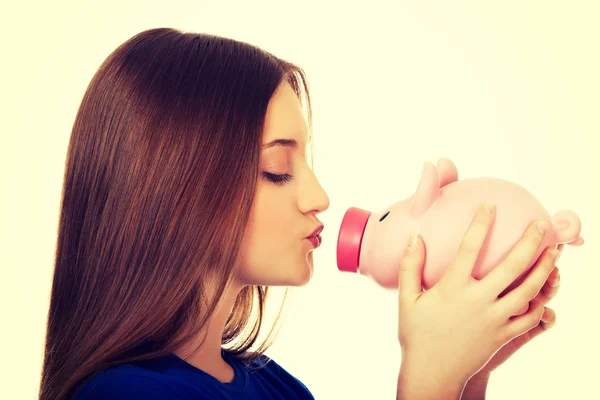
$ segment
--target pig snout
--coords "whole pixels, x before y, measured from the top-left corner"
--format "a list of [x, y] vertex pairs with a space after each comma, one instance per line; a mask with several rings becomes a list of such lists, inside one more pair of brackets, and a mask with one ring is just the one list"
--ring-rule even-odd
[[578, 246], [584, 243], [583, 238], [579, 236], [581, 229], [581, 223], [579, 218], [573, 211], [567, 210], [561, 210], [555, 214], [552, 218], [553, 229], [554, 229], [558, 243], [565, 243], [574, 246]]

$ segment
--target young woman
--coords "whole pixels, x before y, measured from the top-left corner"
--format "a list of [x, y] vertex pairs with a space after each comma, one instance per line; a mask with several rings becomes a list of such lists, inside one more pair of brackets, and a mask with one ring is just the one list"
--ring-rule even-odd
[[[300, 68], [254, 46], [220, 37], [161, 28], [142, 32], [122, 44], [101, 65], [85, 93], [73, 127], [67, 157], [40, 393], [40, 399], [312, 399], [309, 389], [264, 354], [268, 340], [254, 350], [270, 286], [303, 286], [311, 279], [313, 243], [307, 238], [322, 226], [316, 216], [328, 208], [329, 199], [306, 161], [312, 130], [310, 98], [304, 73]], [[398, 398], [483, 398], [489, 373], [523, 344], [554, 322], [554, 313], [544, 306], [556, 293], [557, 268], [547, 250], [521, 285], [503, 297], [503, 290], [521, 273], [544, 237], [533, 224], [506, 260], [480, 282], [472, 279], [471, 270], [494, 216], [482, 210], [477, 213], [447, 274], [433, 289], [421, 292], [420, 274], [425, 250], [419, 237], [413, 252], [408, 249], [399, 266], [399, 342], [403, 356], [398, 383]], [[531, 310], [515, 319], [509, 316], [528, 302]], [[305, 93], [307, 118], [301, 105]]]

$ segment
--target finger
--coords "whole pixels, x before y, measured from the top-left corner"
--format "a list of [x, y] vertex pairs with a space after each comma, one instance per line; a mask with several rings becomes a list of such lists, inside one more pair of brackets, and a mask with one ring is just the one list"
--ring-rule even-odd
[[542, 333], [550, 329], [555, 325], [556, 319], [556, 314], [551, 308], [545, 307], [542, 316], [539, 323], [535, 327], [531, 329], [521, 336], [523, 339], [523, 344], [528, 342]]
[[545, 305], [551, 301], [556, 295], [560, 287], [560, 275], [559, 270], [557, 266], [555, 266], [549, 275], [547, 279], [542, 288], [536, 296], [535, 298], [541, 302]]
[[497, 266], [488, 273], [479, 283], [484, 291], [490, 295], [496, 297], [500, 294], [523, 273], [530, 264], [533, 257], [544, 239], [545, 234], [539, 231], [538, 227], [541, 222], [547, 224], [545, 221], [537, 221], [534, 223], [530, 224], [528, 228], [505, 259]]
[[544, 312], [540, 321], [539, 327], [540, 326], [542, 330], [546, 330], [551, 328], [552, 327], [556, 324], [556, 314], [554, 310], [548, 307], [544, 307]]
[[560, 277], [558, 271], [558, 267], [555, 266], [542, 288], [536, 296], [534, 300], [540, 301], [544, 305], [548, 304], [557, 294], [560, 286]]
[[422, 266], [424, 259], [424, 247], [421, 239], [418, 234], [413, 234], [409, 239], [407, 247], [400, 261], [398, 275], [399, 300], [401, 307], [404, 303], [409, 304], [413, 304], [422, 292]]
[[501, 333], [501, 340], [507, 342], [511, 340], [515, 337], [519, 336], [532, 329], [540, 323], [544, 310], [544, 306], [541, 302], [533, 300], [530, 304], [529, 310], [525, 313], [519, 316], [513, 317], [508, 319]]
[[545, 305], [555, 297], [560, 287], [560, 274], [557, 267], [555, 266], [541, 290], [537, 297], [539, 298], [541, 302]]
[[[557, 294], [560, 286], [560, 275], [557, 267], [555, 266], [548, 277], [542, 288], [538, 293], [534, 299], [540, 301], [544, 305], [548, 304]], [[520, 309], [516, 312], [510, 313], [511, 316], [520, 313]], [[531, 272], [534, 270], [533, 268], [529, 271]], [[502, 317], [506, 317], [505, 313]]]
[[458, 250], [446, 272], [439, 281], [457, 281], [462, 283], [467, 282], [472, 279], [472, 271], [495, 217], [495, 205], [487, 201], [477, 209], [468, 228], [463, 237]]
[[496, 305], [502, 310], [501, 313], [508, 318], [510, 316], [515, 314], [522, 307], [536, 297], [548, 279], [554, 267], [555, 258], [552, 254], [557, 254], [557, 250], [547, 248], [532, 268], [528, 275], [521, 284], [502, 297], [496, 300]]

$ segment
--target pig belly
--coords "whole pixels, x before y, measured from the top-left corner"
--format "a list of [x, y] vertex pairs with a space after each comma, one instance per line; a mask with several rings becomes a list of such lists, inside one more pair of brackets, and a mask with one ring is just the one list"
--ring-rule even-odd
[[[537, 200], [526, 190], [507, 181], [487, 179], [474, 179], [459, 181], [442, 188], [440, 196], [434, 204], [423, 216], [420, 229], [426, 247], [426, 258], [423, 270], [423, 287], [428, 289], [440, 280], [454, 258], [479, 206], [488, 200], [496, 204], [496, 214], [472, 271], [472, 276], [478, 280], [482, 279], [510, 253], [515, 244], [519, 241], [530, 224], [539, 219], [550, 221], [549, 215]], [[553, 232], [550, 227], [544, 241], [523, 272], [513, 283], [523, 276], [535, 262], [545, 247], [555, 244]], [[428, 247], [436, 250], [427, 252]]]

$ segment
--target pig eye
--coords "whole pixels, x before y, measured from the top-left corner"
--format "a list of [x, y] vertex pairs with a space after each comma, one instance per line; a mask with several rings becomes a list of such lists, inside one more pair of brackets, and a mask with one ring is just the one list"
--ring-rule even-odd
[[379, 222], [383, 221], [388, 215], [389, 213], [389, 211], [385, 213], [379, 220]]

